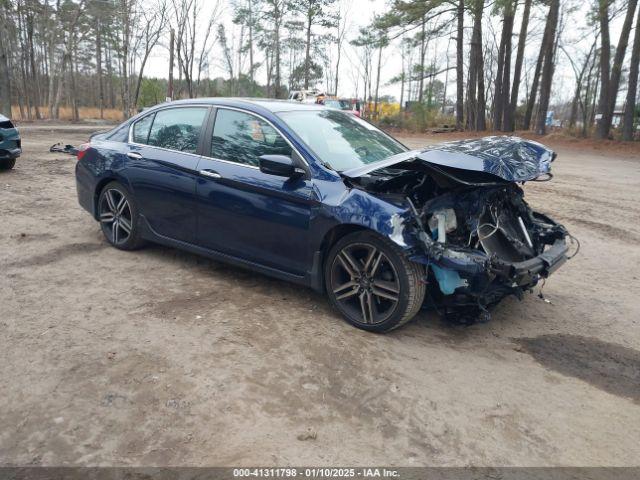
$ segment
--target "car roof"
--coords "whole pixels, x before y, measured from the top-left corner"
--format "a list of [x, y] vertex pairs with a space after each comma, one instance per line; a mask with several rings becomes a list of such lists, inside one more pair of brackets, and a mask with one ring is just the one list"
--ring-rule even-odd
[[279, 112], [323, 109], [327, 108], [322, 105], [286, 100], [259, 98], [243, 98], [235, 97], [231, 98], [223, 97], [207, 97], [203, 98], [198, 98], [173, 101], [157, 105], [156, 107], [161, 107], [173, 105], [205, 104], [240, 107], [255, 111], [266, 110], [273, 113]]

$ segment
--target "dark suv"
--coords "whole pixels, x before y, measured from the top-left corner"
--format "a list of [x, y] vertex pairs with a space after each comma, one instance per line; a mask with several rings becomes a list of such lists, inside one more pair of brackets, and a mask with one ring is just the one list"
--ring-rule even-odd
[[7, 170], [14, 167], [16, 158], [20, 156], [21, 152], [21, 139], [18, 131], [10, 120], [6, 117], [0, 114], [0, 170]]

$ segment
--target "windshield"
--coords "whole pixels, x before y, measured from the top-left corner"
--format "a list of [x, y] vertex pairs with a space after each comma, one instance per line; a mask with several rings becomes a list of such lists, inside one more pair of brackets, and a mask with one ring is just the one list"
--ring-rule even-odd
[[325, 106], [332, 108], [341, 109], [342, 107], [341, 103], [337, 100], [325, 100], [324, 103]]
[[405, 147], [369, 123], [353, 115], [333, 110], [303, 110], [278, 113], [287, 124], [307, 145], [320, 160], [335, 170], [340, 171], [346, 170], [377, 162], [393, 155], [406, 151]]
[[329, 99], [324, 101], [324, 105], [328, 107], [333, 108], [344, 110], [350, 110], [350, 105], [348, 101], [342, 100]]

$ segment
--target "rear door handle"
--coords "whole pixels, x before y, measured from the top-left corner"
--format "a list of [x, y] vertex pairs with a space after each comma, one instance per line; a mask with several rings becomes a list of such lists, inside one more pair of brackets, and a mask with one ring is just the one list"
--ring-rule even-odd
[[218, 179], [222, 178], [222, 176], [218, 173], [213, 170], [207, 169], [203, 169], [205, 170], [200, 170], [199, 172], [202, 176], [206, 176], [206, 177]]
[[139, 153], [134, 151], [130, 151], [126, 153], [129, 158], [139, 160], [137, 159], [142, 159], [142, 155]]

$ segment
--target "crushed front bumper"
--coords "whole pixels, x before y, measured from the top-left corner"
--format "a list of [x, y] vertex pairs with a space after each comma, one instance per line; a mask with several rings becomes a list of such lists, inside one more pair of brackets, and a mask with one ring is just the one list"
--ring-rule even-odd
[[531, 259], [520, 262], [506, 262], [496, 259], [492, 259], [491, 264], [492, 271], [501, 277], [514, 280], [519, 284], [524, 281], [531, 280], [540, 276], [546, 278], [563, 265], [567, 260], [568, 247], [564, 239], [559, 239], [541, 254]]
[[533, 288], [541, 280], [552, 274], [568, 260], [568, 246], [564, 238], [557, 240], [538, 256], [521, 262], [510, 262], [491, 257], [478, 250], [445, 248], [438, 256], [412, 256], [411, 260], [427, 266], [426, 282], [434, 287], [430, 291], [435, 292], [436, 304], [446, 309], [465, 308], [473, 307], [477, 311], [496, 304], [506, 296], [514, 295], [521, 299], [524, 292]]

